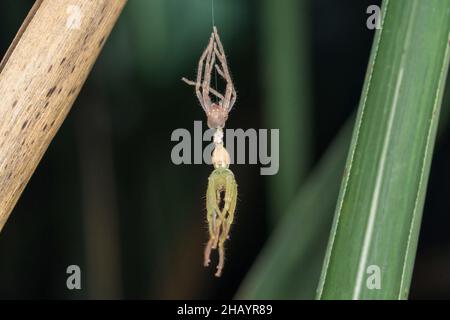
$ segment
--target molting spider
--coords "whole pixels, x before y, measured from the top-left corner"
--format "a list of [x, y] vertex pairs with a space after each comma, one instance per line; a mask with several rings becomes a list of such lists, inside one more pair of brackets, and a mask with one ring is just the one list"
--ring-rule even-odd
[[[209, 43], [199, 60], [197, 74], [197, 78], [195, 82], [182, 77], [182, 80], [188, 84], [195, 86], [197, 97], [207, 116], [209, 128], [223, 128], [228, 117], [228, 114], [232, 108], [236, 100], [237, 96], [228, 68], [227, 62], [223, 47], [216, 28], [214, 26]], [[214, 89], [210, 87], [211, 79], [211, 74], [214, 67], [219, 74], [226, 82], [225, 94], [223, 95]], [[210, 93], [219, 98], [219, 102], [211, 102]], [[216, 62], [216, 56], [220, 63], [220, 67]]]
[[[216, 129], [214, 136], [215, 148], [212, 155], [212, 162], [215, 168], [208, 179], [208, 186], [206, 196], [207, 217], [209, 233], [209, 240], [204, 251], [204, 265], [209, 266], [211, 250], [218, 248], [219, 254], [216, 276], [221, 277], [225, 257], [224, 244], [229, 237], [230, 227], [233, 222], [237, 199], [238, 190], [236, 181], [232, 172], [229, 168], [230, 160], [229, 154], [223, 145], [223, 129], [229, 113], [235, 102], [237, 96], [230, 76], [224, 51], [215, 26], [207, 47], [201, 56], [198, 65], [197, 78], [195, 82], [182, 78], [187, 84], [195, 86], [197, 97], [207, 116], [208, 127]], [[226, 82], [226, 87], [224, 95], [210, 87], [211, 75], [214, 67]], [[211, 102], [210, 93], [218, 98], [218, 102]], [[216, 58], [220, 61], [220, 66], [216, 63]]]

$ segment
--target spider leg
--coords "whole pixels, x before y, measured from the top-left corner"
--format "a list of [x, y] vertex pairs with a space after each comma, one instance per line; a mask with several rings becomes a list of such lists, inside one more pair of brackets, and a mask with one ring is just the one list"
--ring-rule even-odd
[[210, 56], [211, 52], [213, 52], [213, 47], [214, 39], [212, 35], [207, 46], [203, 52], [199, 60], [198, 65], [197, 74], [197, 78], [195, 82], [189, 80], [185, 78], [182, 78], [183, 81], [190, 85], [194, 85], [195, 87], [197, 97], [204, 111], [206, 112], [210, 104], [205, 104], [205, 100], [207, 102], [209, 101], [203, 97], [200, 89], [201, 89], [202, 78], [204, 61], [207, 56]]
[[218, 216], [220, 212], [218, 205], [218, 200], [216, 192], [216, 185], [214, 179], [210, 178], [208, 182], [207, 195], [207, 203], [206, 201], [207, 209], [207, 217], [209, 233], [209, 240], [204, 252], [204, 266], [208, 266], [210, 262], [210, 258], [211, 250], [215, 248], [215, 245], [219, 236], [219, 229], [217, 228]]
[[217, 266], [217, 270], [215, 274], [216, 277], [220, 277], [221, 276], [224, 265], [225, 252], [223, 244], [222, 243], [219, 247], [219, 262]]
[[234, 219], [234, 215], [236, 208], [237, 198], [238, 192], [237, 188], [237, 184], [233, 176], [229, 176], [227, 179], [227, 186], [229, 190], [226, 195], [224, 201], [224, 206], [223, 210], [226, 214], [225, 221], [224, 234], [222, 234], [221, 241], [224, 241], [229, 238], [229, 231]]
[[213, 33], [211, 36], [212, 42], [212, 46], [206, 58], [204, 74], [202, 86], [202, 90], [203, 104], [208, 107], [211, 105], [211, 100], [209, 95], [210, 91], [211, 73], [213, 67], [215, 63], [215, 56], [216, 44], [214, 41]]
[[[233, 85], [232, 87], [232, 94], [231, 101], [229, 105], [228, 110], [231, 110], [234, 105], [235, 102], [237, 97], [237, 94], [235, 89]], [[226, 81], [227, 81], [227, 79], [224, 73], [220, 68], [219, 65], [216, 64], [215, 67], [220, 76]], [[224, 100], [224, 98], [221, 99]]]
[[229, 237], [229, 233], [231, 225], [234, 219], [234, 212], [236, 207], [237, 195], [237, 185], [235, 181], [234, 176], [231, 174], [226, 177], [226, 183], [224, 201], [224, 205], [221, 216], [222, 223], [221, 228], [222, 229], [218, 240], [219, 262], [217, 266], [217, 271], [215, 275], [220, 278], [224, 265], [225, 255], [225, 250], [224, 246], [225, 242]]
[[[218, 98], [222, 100], [224, 99], [223, 95], [218, 92], [212, 88], [210, 86], [209, 91], [209, 92]], [[197, 82], [195, 82], [183, 77], [182, 80], [183, 81], [187, 84], [189, 85], [196, 86], [197, 84]]]
[[226, 82], [226, 87], [225, 96], [223, 101], [223, 105], [227, 110], [231, 109], [233, 105], [230, 100], [233, 100], [233, 104], [236, 99], [236, 93], [228, 70], [227, 63], [226, 59], [224, 54], [219, 52], [220, 51], [216, 50], [216, 54], [222, 65], [223, 70], [219, 70], [221, 69], [217, 66], [216, 69], [221, 72], [219, 72]]
[[227, 83], [226, 87], [225, 98], [223, 101], [223, 105], [227, 110], [231, 109], [237, 97], [231, 77], [229, 73], [227, 62], [224, 50], [219, 36], [216, 27], [213, 27], [214, 31], [215, 43], [217, 43], [217, 48], [215, 48], [215, 53], [217, 57], [221, 63], [222, 67], [222, 75]]
[[[217, 222], [215, 226], [215, 232], [216, 236], [214, 242], [212, 246], [213, 249], [216, 249], [218, 244], [221, 232], [221, 227], [223, 231], [223, 225], [225, 221], [225, 211], [223, 210], [221, 211], [217, 206], [218, 210], [218, 218]], [[216, 191], [218, 200], [220, 203], [221, 195], [221, 189], [220, 189]]]

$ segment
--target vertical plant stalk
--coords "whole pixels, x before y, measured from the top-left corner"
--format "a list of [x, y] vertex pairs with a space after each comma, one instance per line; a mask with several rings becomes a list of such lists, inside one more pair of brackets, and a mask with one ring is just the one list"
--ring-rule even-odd
[[[329, 230], [333, 219], [334, 202], [338, 195], [342, 173], [355, 119], [352, 115], [347, 121], [301, 188], [264, 247], [261, 253], [245, 278], [240, 287], [236, 297], [240, 299], [314, 299], [320, 272], [313, 267], [322, 263], [325, 254]], [[448, 126], [450, 108], [443, 108], [437, 135], [438, 141]], [[450, 100], [450, 82], [447, 80], [443, 105], [448, 107]], [[324, 193], [328, 197], [323, 197]], [[299, 274], [298, 270], [303, 270]]]
[[237, 298], [242, 299], [314, 299], [315, 293], [320, 276], [320, 266], [325, 255], [329, 230], [333, 219], [333, 213], [335, 206], [335, 200], [338, 196], [340, 183], [352, 132], [354, 115], [347, 121], [301, 188], [279, 222], [238, 291]]
[[69, 111], [127, 0], [103, 1], [75, 0], [37, 0], [5, 56], [0, 65], [0, 95], [2, 99], [0, 103], [0, 230], [1, 230], [39, 162]]
[[449, 59], [450, 13], [450, 0], [431, 0], [427, 1], [413, 0], [385, 0], [382, 9], [382, 27], [376, 34], [345, 171], [318, 290], [318, 299], [403, 299], [408, 297], [430, 167]]
[[261, 25], [263, 61], [263, 90], [265, 94], [264, 113], [264, 122], [268, 127], [280, 128], [280, 157], [279, 172], [274, 176], [270, 177], [269, 194], [269, 220], [275, 224], [293, 199], [308, 169], [310, 163], [311, 147], [311, 113], [308, 83], [310, 75], [309, 71], [307, 5], [310, 1], [302, 0], [285, 0], [283, 5], [274, 0], [263, 0], [262, 5], [262, 14]]

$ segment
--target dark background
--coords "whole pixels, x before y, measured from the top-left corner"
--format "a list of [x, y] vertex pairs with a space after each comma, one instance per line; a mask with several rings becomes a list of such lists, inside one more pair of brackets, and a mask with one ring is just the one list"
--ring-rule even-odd
[[[206, 238], [204, 199], [207, 178], [213, 167], [205, 165], [175, 166], [170, 162], [170, 152], [175, 143], [170, 141], [172, 130], [185, 127], [192, 132], [194, 120], [205, 120], [192, 89], [180, 81], [181, 76], [194, 77], [199, 55], [207, 42], [211, 28], [211, 2], [204, 0], [129, 0], [72, 110], [48, 150], [0, 235], [0, 299], [23, 298], [120, 298], [159, 299], [232, 298], [264, 244], [273, 227], [269, 210], [267, 185], [273, 177], [259, 176], [259, 165], [232, 166], [239, 184], [239, 205], [232, 239], [227, 245], [227, 261], [222, 279], [213, 278], [213, 268], [205, 269], [201, 266], [203, 248]], [[359, 102], [374, 31], [366, 28], [366, 7], [380, 1], [340, 0], [307, 0], [298, 15], [307, 31], [306, 41], [302, 40], [302, 50], [307, 51], [308, 81], [311, 132], [308, 170], [314, 166]], [[215, 20], [222, 38], [238, 93], [238, 101], [226, 125], [231, 128], [264, 128], [264, 96], [275, 87], [263, 75], [266, 56], [263, 51], [265, 15], [261, 11], [261, 1], [215, 0]], [[450, 131], [441, 127], [435, 150], [410, 298], [450, 298], [450, 219], [449, 215], [450, 165]], [[0, 3], [0, 54], [4, 54], [32, 4], [31, 0], [7, 0]], [[83, 274], [83, 289], [70, 291], [66, 287], [66, 267], [72, 264], [80, 265]], [[443, 109], [449, 109], [448, 99], [444, 99]], [[280, 5], [289, 5], [290, 1], [276, 1]]]

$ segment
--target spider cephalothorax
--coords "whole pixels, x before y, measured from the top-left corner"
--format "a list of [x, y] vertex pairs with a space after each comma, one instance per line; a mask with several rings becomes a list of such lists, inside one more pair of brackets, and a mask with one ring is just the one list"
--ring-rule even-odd
[[207, 118], [207, 123], [209, 128], [223, 128], [225, 125], [225, 123], [228, 118], [228, 114], [229, 110], [225, 109], [221, 104], [212, 103], [209, 107], [206, 112]]
[[[207, 218], [209, 233], [209, 240], [204, 251], [204, 265], [208, 266], [210, 262], [210, 254], [213, 249], [218, 249], [219, 255], [216, 276], [221, 276], [225, 258], [224, 243], [229, 237], [230, 228], [234, 218], [238, 193], [236, 181], [232, 172], [229, 168], [230, 157], [223, 144], [223, 129], [228, 118], [228, 114], [235, 102], [237, 96], [230, 76], [224, 51], [215, 26], [207, 47], [201, 56], [198, 65], [197, 78], [195, 82], [182, 77], [187, 84], [195, 86], [196, 95], [207, 116], [207, 123], [210, 128], [216, 129], [214, 136], [214, 144], [215, 148], [212, 154], [212, 162], [215, 168], [209, 177], [206, 196]], [[223, 95], [214, 89], [210, 87], [211, 75], [214, 68], [226, 82], [226, 89]], [[218, 101], [212, 102], [210, 94], [216, 97]], [[216, 64], [216, 57], [220, 64]]]
[[[237, 96], [228, 68], [227, 62], [223, 47], [216, 28], [214, 26], [214, 30], [211, 36], [207, 47], [201, 56], [198, 64], [197, 77], [195, 82], [182, 77], [182, 80], [188, 84], [195, 86], [197, 97], [208, 118], [208, 126], [211, 128], [223, 128], [228, 117], [228, 114], [232, 108], [236, 100]], [[221, 94], [216, 90], [210, 87], [211, 78], [211, 74], [214, 68], [226, 82], [225, 94]], [[211, 94], [220, 100], [212, 103], [210, 95]], [[216, 64], [216, 57], [220, 64]]]

